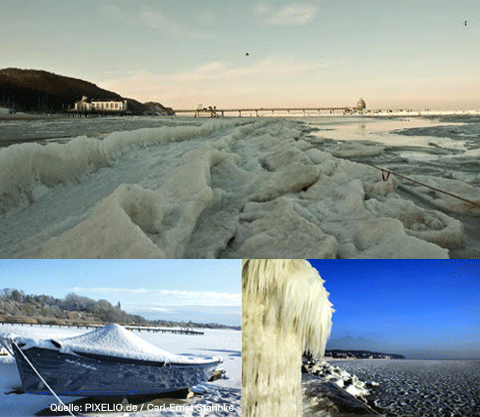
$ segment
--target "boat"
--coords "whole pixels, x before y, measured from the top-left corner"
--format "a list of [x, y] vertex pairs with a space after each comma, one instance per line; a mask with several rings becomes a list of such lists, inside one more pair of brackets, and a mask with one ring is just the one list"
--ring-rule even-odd
[[11, 335], [3, 338], [4, 345], [9, 345], [15, 357], [23, 388], [26, 393], [45, 395], [84, 396], [99, 396], [103, 397], [133, 395], [142, 395], [171, 392], [191, 387], [208, 380], [222, 361], [219, 357], [207, 357], [175, 355], [164, 351], [150, 344], [117, 324], [111, 324], [81, 335], [57, 340], [49, 339], [32, 339]]

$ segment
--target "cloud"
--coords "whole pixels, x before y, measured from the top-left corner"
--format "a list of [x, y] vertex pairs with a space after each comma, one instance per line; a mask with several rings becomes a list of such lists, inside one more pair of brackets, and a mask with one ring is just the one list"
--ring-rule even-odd
[[[276, 55], [257, 60], [246, 60], [242, 63], [231, 61], [213, 61], [172, 74], [154, 74], [143, 70], [129, 73], [110, 73], [95, 81], [104, 88], [118, 92], [127, 97], [134, 97], [142, 101], [159, 101], [163, 104], [177, 108], [194, 108], [200, 103], [212, 103], [225, 106], [232, 102], [232, 97], [235, 97], [235, 104], [242, 106], [247, 105], [246, 101], [262, 92], [272, 91], [271, 96], [273, 101], [277, 96], [279, 87], [284, 91], [295, 91], [303, 85], [307, 79], [321, 83], [326, 74], [332, 73], [334, 65], [321, 60], [315, 59], [302, 60], [295, 57]], [[261, 106], [267, 106], [268, 102], [262, 101]], [[300, 91], [299, 96], [304, 93]]]
[[225, 305], [227, 302], [230, 305], [241, 305], [241, 294], [237, 294], [202, 291], [184, 291], [172, 290], [150, 289], [144, 289], [142, 288], [134, 289], [100, 287], [86, 288], [76, 287], [68, 290], [77, 293], [113, 294], [139, 295], [146, 296], [160, 296], [177, 297], [188, 300], [190, 302], [198, 302], [204, 305]]
[[[168, 18], [160, 12], [151, 10], [145, 7], [142, 8], [134, 12], [128, 12], [115, 5], [112, 4], [101, 6], [99, 10], [102, 15], [110, 19], [119, 21], [130, 26], [145, 26], [158, 31], [162, 32], [166, 35], [174, 37], [201, 39], [206, 39], [213, 36], [209, 33], [195, 30], [184, 24]], [[199, 24], [203, 24], [201, 20]]]
[[[287, 5], [268, 16], [264, 21], [264, 25], [275, 26], [280, 26], [284, 25], [295, 26], [301, 26], [310, 23], [314, 18], [318, 10], [319, 6], [311, 4], [301, 3], [292, 3], [294, 4]], [[264, 15], [269, 9], [264, 6], [257, 9]]]
[[138, 16], [132, 13], [127, 12], [123, 10], [117, 6], [112, 4], [107, 5], [102, 5], [99, 9], [100, 14], [109, 19], [114, 20], [120, 21], [127, 25], [132, 25], [139, 24], [140, 20]]
[[199, 323], [209, 323], [214, 322], [229, 325], [239, 326], [241, 322], [242, 311], [241, 306], [223, 306], [185, 305], [134, 304], [135, 303], [122, 303], [122, 307], [130, 314], [137, 314], [152, 320], [160, 319], [176, 321], [191, 321]]
[[254, 7], [254, 11], [259, 14], [264, 14], [269, 12], [272, 8], [272, 6], [268, 3], [264, 2], [260, 2]]
[[209, 38], [211, 34], [204, 32], [193, 30], [186, 26], [174, 21], [167, 18], [162, 14], [158, 12], [153, 12], [149, 10], [145, 9], [140, 13], [140, 18], [151, 28], [163, 32], [168, 35], [176, 37], [185, 37], [202, 39], [203, 38]]
[[332, 65], [321, 60], [316, 59], [305, 61], [290, 57], [284, 56], [269, 56], [250, 64], [238, 65], [232, 62], [216, 61], [209, 62], [184, 71], [172, 75], [152, 74], [144, 71], [132, 72], [122, 78], [122, 74], [106, 74], [115, 77], [120, 76], [123, 83], [129, 79], [133, 81], [138, 81], [143, 79], [155, 82], [166, 82], [170, 83], [181, 82], [193, 82], [211, 80], [218, 82], [234, 80], [240, 82], [242, 78], [254, 77], [261, 82], [278, 78], [330, 70]]
[[136, 312], [138, 311], [147, 312], [153, 312], [157, 313], [157, 312], [165, 314], [175, 314], [176, 312], [173, 308], [169, 307], [153, 306], [138, 305], [138, 306], [134, 304], [126, 304], [122, 306], [124, 309]]
[[201, 26], [208, 27], [213, 26], [216, 22], [217, 19], [213, 13], [205, 12], [200, 15], [199, 22]]

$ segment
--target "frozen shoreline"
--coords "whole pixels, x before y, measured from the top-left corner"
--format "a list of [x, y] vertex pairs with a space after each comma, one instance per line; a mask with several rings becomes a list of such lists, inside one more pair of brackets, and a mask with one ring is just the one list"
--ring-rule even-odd
[[[341, 368], [356, 375], [363, 380], [373, 380], [379, 383], [370, 389], [371, 397], [377, 407], [388, 411], [388, 415], [402, 417], [406, 415], [419, 415], [427, 417], [448, 416], [454, 415], [468, 417], [480, 414], [480, 394], [477, 381], [480, 374], [480, 361], [456, 360], [360, 360], [344, 361], [337, 363]], [[336, 360], [329, 363], [335, 364]]]
[[[235, 119], [171, 122], [168, 126], [107, 134], [103, 140], [79, 137], [64, 144], [51, 143], [45, 146], [32, 143], [12, 146], [0, 150], [2, 209], [0, 224], [0, 257], [114, 257], [275, 258], [446, 258], [449, 250], [461, 248], [465, 241], [463, 224], [447, 214], [418, 206], [398, 192], [400, 181], [392, 175], [386, 182], [369, 166], [343, 158], [382, 155], [383, 148], [355, 142], [333, 145], [320, 136], [310, 124], [284, 119]], [[454, 190], [480, 203], [480, 189], [461, 181], [437, 177], [422, 178], [442, 188]], [[448, 197], [437, 195], [432, 199], [430, 190], [416, 187], [416, 197], [435, 202], [438, 207], [447, 206], [458, 213], [478, 216], [478, 212]]]

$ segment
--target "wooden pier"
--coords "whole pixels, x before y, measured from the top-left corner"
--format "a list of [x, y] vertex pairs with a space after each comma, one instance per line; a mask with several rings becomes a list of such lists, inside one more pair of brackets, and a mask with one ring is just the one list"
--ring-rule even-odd
[[[67, 323], [63, 324], [51, 323], [44, 323], [42, 324], [38, 323], [16, 322], [0, 322], [0, 325], [15, 325], [28, 326], [59, 327], [73, 328], [82, 329], [82, 328], [89, 329], [97, 329], [105, 326], [105, 324], [97, 324]], [[170, 329], [159, 327], [138, 326], [130, 325], [123, 325], [124, 328], [131, 331], [135, 330], [139, 332], [151, 332], [172, 333], [176, 334], [199, 335], [204, 335], [204, 332], [194, 330], [186, 329]]]
[[244, 113], [255, 114], [255, 117], [268, 116], [275, 116], [275, 112], [286, 112], [290, 114], [294, 112], [302, 112], [305, 117], [309, 113], [317, 113], [313, 115], [324, 114], [334, 114], [338, 113], [347, 114], [351, 114], [358, 109], [354, 107], [304, 107], [296, 108], [292, 107], [264, 108], [230, 108], [218, 109], [215, 107], [207, 107], [209, 108], [185, 109], [175, 109], [174, 112], [176, 115], [183, 114], [189, 114], [195, 117], [225, 117], [226, 112], [233, 116], [235, 116], [238, 112], [238, 117], [242, 117], [242, 112]]

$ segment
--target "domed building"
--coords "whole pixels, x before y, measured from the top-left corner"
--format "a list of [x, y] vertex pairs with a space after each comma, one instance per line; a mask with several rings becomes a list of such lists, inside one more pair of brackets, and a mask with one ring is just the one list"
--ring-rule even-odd
[[357, 103], [356, 106], [356, 108], [362, 110], [366, 108], [366, 103], [363, 98], [360, 98]]

